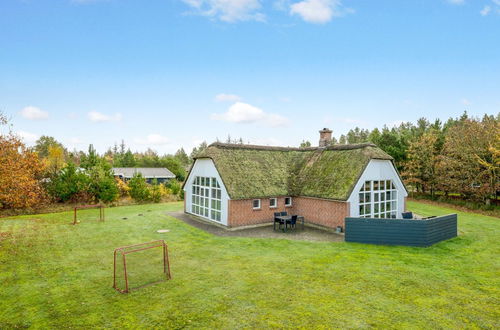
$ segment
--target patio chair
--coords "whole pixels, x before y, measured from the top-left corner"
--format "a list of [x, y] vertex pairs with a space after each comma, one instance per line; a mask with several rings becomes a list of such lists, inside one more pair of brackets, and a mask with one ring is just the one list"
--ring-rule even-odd
[[296, 228], [296, 224], [298, 216], [296, 215], [292, 215], [291, 219], [287, 221], [286, 222], [285, 226], [286, 228], [289, 224], [290, 226], [290, 228], [294, 228], [294, 229]]
[[287, 216], [288, 214], [285, 210], [284, 212], [280, 212], [280, 215], [283, 216]]
[[403, 212], [402, 214], [402, 218], [405, 219], [413, 219], [413, 213], [411, 212]]
[[276, 230], [276, 223], [280, 224], [279, 225], [279, 229], [281, 229], [281, 226], [286, 224], [285, 223], [283, 220], [277, 218], [277, 217], [282, 215], [281, 214], [280, 212], [274, 212], [274, 220], [273, 229]]

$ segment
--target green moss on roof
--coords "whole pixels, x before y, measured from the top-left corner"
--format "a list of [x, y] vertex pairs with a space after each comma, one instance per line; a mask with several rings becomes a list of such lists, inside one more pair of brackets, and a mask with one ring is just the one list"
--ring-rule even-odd
[[209, 146], [198, 158], [211, 158], [223, 180], [230, 197], [234, 199], [240, 199], [279, 196], [303, 196], [342, 200], [346, 200], [351, 191], [370, 159], [393, 159], [375, 146], [371, 144], [340, 146], [333, 146], [326, 148], [291, 148], [238, 145], [216, 143]]

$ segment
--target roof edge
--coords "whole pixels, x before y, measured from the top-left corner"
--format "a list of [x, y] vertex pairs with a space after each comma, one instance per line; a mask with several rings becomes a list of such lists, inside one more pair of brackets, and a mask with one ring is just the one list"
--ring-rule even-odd
[[[239, 149], [256, 150], [279, 151], [305, 151], [328, 150], [349, 150], [360, 149], [368, 147], [376, 147], [378, 148], [375, 144], [371, 143], [347, 144], [340, 144], [332, 145], [325, 147], [306, 147], [302, 148], [294, 147], [270, 146], [259, 145], [243, 144], [234, 144], [228, 143], [214, 142], [208, 146], [226, 149]], [[206, 156], [196, 157], [199, 158], [207, 158]]]

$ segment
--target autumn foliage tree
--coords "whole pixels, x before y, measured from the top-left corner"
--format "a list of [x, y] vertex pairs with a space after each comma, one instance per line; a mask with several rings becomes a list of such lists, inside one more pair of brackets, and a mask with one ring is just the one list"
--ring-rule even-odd
[[442, 153], [438, 162], [439, 188], [446, 192], [457, 192], [467, 199], [471, 199], [489, 204], [491, 198], [500, 189], [499, 176], [499, 161], [498, 156], [500, 129], [499, 121], [493, 117], [486, 116], [481, 120], [463, 119], [448, 129]]
[[430, 131], [423, 134], [419, 139], [412, 142], [409, 147], [408, 154], [408, 158], [403, 175], [407, 184], [413, 185], [419, 191], [425, 193], [429, 191], [433, 195], [435, 187], [438, 181], [436, 170], [440, 149], [439, 151], [438, 136], [434, 131]]
[[[9, 131], [6, 133], [0, 133], [0, 208], [30, 208], [38, 205], [45, 200], [45, 194], [43, 189], [40, 184], [40, 180], [45, 167], [38, 157], [37, 153], [32, 151], [23, 144], [19, 137]], [[7, 126], [7, 119], [0, 112], [0, 128]]]

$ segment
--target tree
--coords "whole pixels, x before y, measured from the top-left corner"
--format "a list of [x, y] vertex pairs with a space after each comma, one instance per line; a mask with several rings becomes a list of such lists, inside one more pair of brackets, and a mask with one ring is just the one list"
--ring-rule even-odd
[[499, 122], [493, 117], [486, 117], [481, 121], [463, 117], [455, 124], [447, 129], [446, 137], [444, 142], [443, 151], [438, 164], [438, 169], [440, 180], [439, 186], [442, 191], [449, 192], [456, 192], [462, 194], [465, 198], [488, 203], [492, 195], [496, 195], [496, 191], [500, 189], [500, 184], [498, 178], [498, 158], [495, 157], [498, 147], [498, 137], [500, 134], [500, 129]]
[[43, 135], [35, 142], [34, 151], [37, 152], [39, 157], [42, 158], [46, 158], [49, 156], [50, 150], [51, 148], [55, 148], [59, 149], [63, 151], [64, 156], [67, 152], [63, 145], [54, 138], [55, 137], [47, 136]]
[[438, 147], [438, 137], [436, 133], [432, 132], [426, 132], [419, 139], [411, 143], [408, 152], [408, 158], [403, 175], [405, 178], [406, 183], [415, 186], [419, 192], [420, 191], [424, 193], [428, 190], [430, 190], [432, 196], [434, 193], [434, 189], [437, 182], [436, 167], [439, 152]]
[[46, 170], [49, 177], [56, 175], [65, 165], [64, 148], [56, 145], [52, 145], [48, 147], [48, 154], [44, 160]]
[[137, 201], [141, 202], [146, 201], [150, 198], [148, 186], [143, 177], [141, 173], [137, 172], [133, 176], [128, 183], [128, 185], [130, 189], [129, 193], [132, 198]]
[[206, 142], [207, 141], [203, 141], [198, 147], [193, 148], [193, 149], [190, 156], [191, 156], [192, 160], [193, 159], [203, 152], [208, 146]]
[[[41, 176], [43, 172], [44, 167], [36, 152], [32, 151], [23, 144], [18, 136], [14, 135], [10, 130], [7, 134], [0, 133], [0, 208], [28, 208], [37, 206], [45, 200], [45, 193], [40, 183]], [[0, 127], [8, 124], [6, 117], [0, 112]]]
[[88, 150], [88, 154], [84, 154], [81, 158], [80, 162], [80, 166], [85, 169], [90, 169], [98, 165], [100, 161], [100, 158], [92, 144], [90, 144]]
[[298, 147], [303, 148], [311, 147], [311, 142], [309, 141], [303, 140], [300, 145], [300, 146]]
[[105, 166], [102, 164], [93, 167], [88, 170], [89, 181], [88, 190], [91, 195], [97, 201], [108, 203], [113, 201], [117, 199], [119, 195], [118, 187], [110, 168]]
[[88, 195], [89, 179], [87, 175], [83, 172], [78, 170], [76, 166], [73, 162], [69, 162], [57, 175], [53, 176], [47, 185], [48, 192], [55, 200], [64, 202], [72, 200], [74, 201], [88, 198], [90, 196], [83, 196]]
[[178, 159], [179, 161], [185, 168], [190, 165], [191, 162], [189, 157], [183, 148], [179, 148], [181, 149], [177, 150], [174, 156], [174, 157]]

